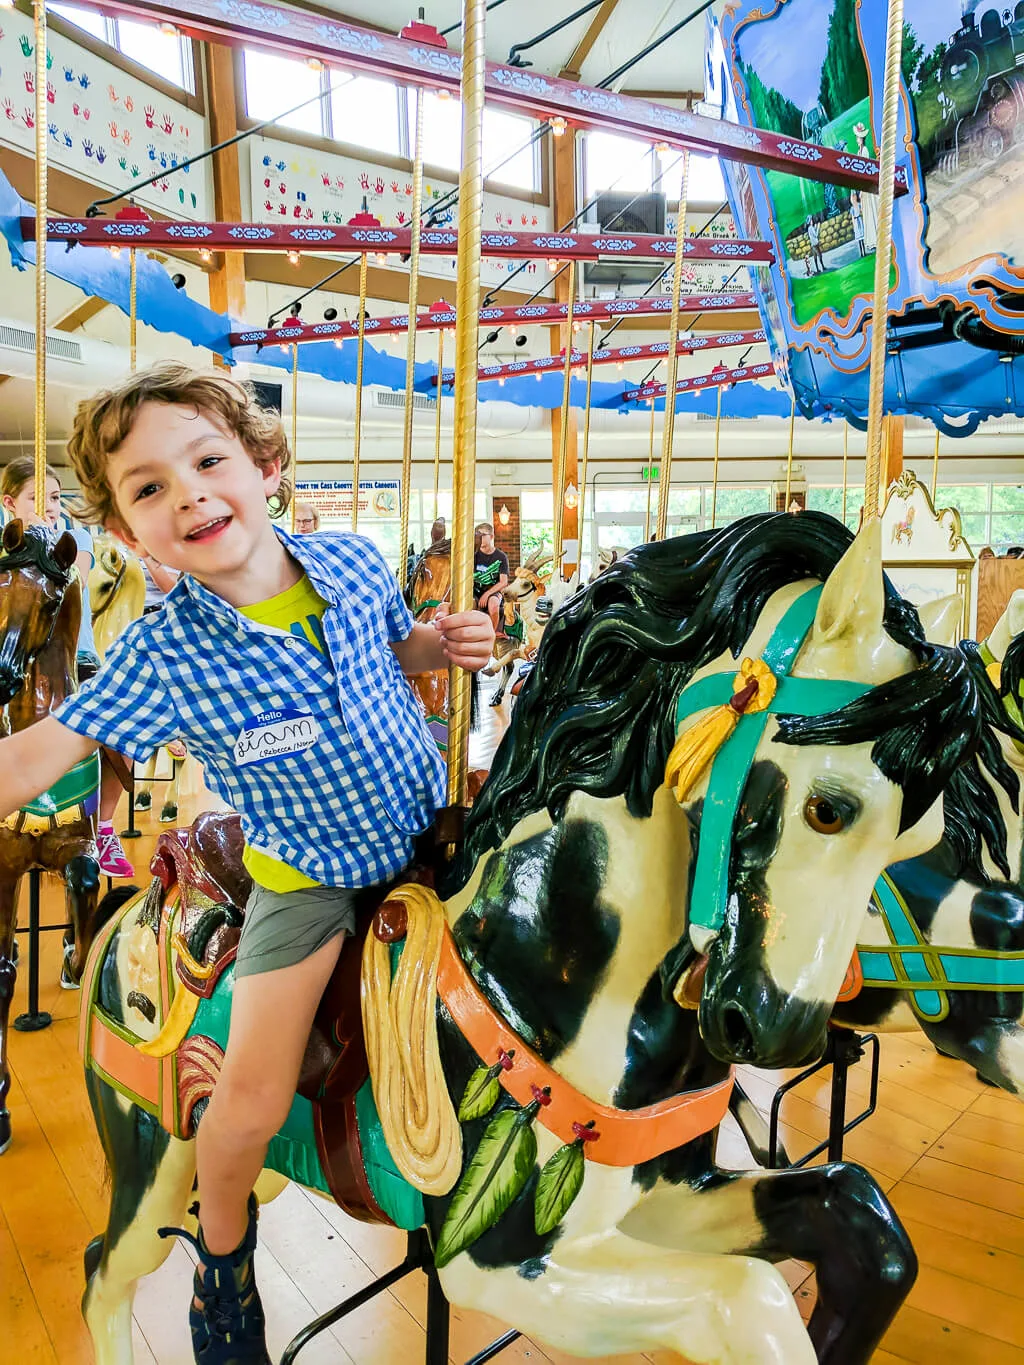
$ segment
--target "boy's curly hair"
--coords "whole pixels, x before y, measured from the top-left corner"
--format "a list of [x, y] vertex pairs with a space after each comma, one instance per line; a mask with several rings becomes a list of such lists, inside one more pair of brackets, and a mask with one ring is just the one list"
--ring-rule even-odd
[[86, 523], [103, 524], [118, 516], [107, 474], [109, 459], [127, 439], [141, 406], [147, 402], [193, 407], [237, 437], [258, 467], [265, 468], [276, 460], [281, 461], [282, 483], [271, 501], [272, 516], [286, 510], [292, 493], [291, 481], [286, 477], [292, 458], [279, 414], [261, 408], [247, 386], [218, 371], [199, 371], [179, 362], [164, 362], [132, 376], [117, 386], [79, 403], [67, 449], [80, 484], [82, 503], [74, 515]]

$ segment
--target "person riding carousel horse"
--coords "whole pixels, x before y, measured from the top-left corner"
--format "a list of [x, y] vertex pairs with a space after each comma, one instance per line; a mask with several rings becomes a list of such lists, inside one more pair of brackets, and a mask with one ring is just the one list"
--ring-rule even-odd
[[[347, 947], [319, 1017], [309, 1069], [267, 1154], [269, 1168], [338, 1198], [348, 1210], [412, 1229], [427, 1225], [442, 1287], [451, 1303], [494, 1315], [542, 1343], [579, 1356], [672, 1350], [694, 1361], [757, 1365], [857, 1365], [868, 1361], [914, 1281], [917, 1263], [906, 1233], [873, 1177], [846, 1163], [782, 1172], [734, 1172], [714, 1164], [715, 1132], [730, 1100], [732, 1062], [793, 1067], [818, 1054], [853, 954], [867, 899], [883, 867], [925, 853], [947, 829], [979, 824], [980, 676], [962, 652], [928, 643], [916, 613], [883, 578], [878, 521], [854, 540], [838, 520], [814, 513], [747, 517], [725, 528], [640, 547], [555, 613], [454, 862], [438, 867], [438, 894], [406, 872], [359, 907], [365, 1065], [351, 1018], [356, 957]], [[133, 1286], [168, 1255], [168, 1223], [194, 1234], [196, 1149], [232, 1076], [224, 1052], [243, 884], [201, 854], [206, 835], [174, 851], [149, 890], [109, 922], [90, 960], [82, 1039], [89, 1092], [112, 1175], [111, 1222], [88, 1251], [85, 1309], [99, 1365], [129, 1361]], [[817, 1295], [807, 1328], [774, 1262], [795, 1256], [816, 1267]], [[230, 1274], [250, 1275], [248, 1241]]]

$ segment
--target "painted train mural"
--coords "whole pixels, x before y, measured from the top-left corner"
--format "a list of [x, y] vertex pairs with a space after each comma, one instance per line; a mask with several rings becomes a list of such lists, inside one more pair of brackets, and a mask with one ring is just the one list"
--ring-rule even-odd
[[[967, 435], [989, 415], [1024, 411], [1024, 376], [1017, 358], [1024, 353], [1024, 215], [1019, 212], [1024, 176], [1024, 0], [1003, 9], [981, 0], [906, 0], [897, 167], [910, 189], [895, 206], [886, 388], [886, 409], [928, 416], [950, 435]], [[733, 164], [724, 170], [739, 233], [772, 239], [777, 264], [757, 270], [755, 282], [779, 370], [793, 380], [805, 415], [840, 415], [863, 427], [867, 412], [870, 308], [877, 240], [877, 197]], [[774, 130], [849, 154], [852, 160], [877, 156], [887, 4], [881, 0], [737, 0], [710, 29], [707, 98], [731, 121]]]

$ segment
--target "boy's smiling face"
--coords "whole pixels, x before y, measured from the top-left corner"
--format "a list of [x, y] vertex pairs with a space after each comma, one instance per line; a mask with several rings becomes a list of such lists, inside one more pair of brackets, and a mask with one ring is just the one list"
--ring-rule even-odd
[[189, 573], [215, 591], [244, 573], [254, 554], [262, 549], [273, 553], [278, 544], [267, 513], [267, 500], [280, 486], [281, 472], [277, 460], [261, 470], [238, 438], [205, 413], [187, 406], [143, 403], [126, 440], [110, 458], [107, 473], [118, 516], [108, 527], [133, 549], [142, 549], [162, 564]]

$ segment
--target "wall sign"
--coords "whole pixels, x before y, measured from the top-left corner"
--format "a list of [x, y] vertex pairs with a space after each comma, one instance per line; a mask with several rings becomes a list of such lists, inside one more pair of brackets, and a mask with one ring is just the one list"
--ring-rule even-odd
[[[297, 483], [296, 498], [312, 504], [319, 517], [322, 528], [329, 524], [350, 523], [352, 514], [352, 480], [319, 480]], [[359, 481], [359, 519], [385, 520], [397, 518], [400, 511], [401, 479]]]

